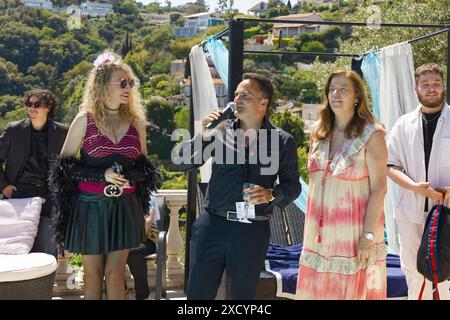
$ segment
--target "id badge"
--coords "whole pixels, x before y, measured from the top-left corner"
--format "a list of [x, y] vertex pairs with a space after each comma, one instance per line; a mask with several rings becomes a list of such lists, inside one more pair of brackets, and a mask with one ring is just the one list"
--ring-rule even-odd
[[247, 204], [244, 202], [236, 202], [236, 208], [237, 218], [240, 219], [244, 220], [247, 219], [254, 219], [255, 217], [255, 206], [252, 204]]

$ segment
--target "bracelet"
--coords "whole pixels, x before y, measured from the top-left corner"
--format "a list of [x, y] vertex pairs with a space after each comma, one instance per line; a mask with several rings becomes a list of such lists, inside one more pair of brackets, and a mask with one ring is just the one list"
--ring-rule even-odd
[[367, 240], [371, 241], [374, 241], [374, 234], [371, 232], [364, 231], [363, 234], [363, 238], [364, 236]]
[[271, 202], [275, 199], [275, 198], [273, 194], [273, 189], [268, 189], [269, 193], [271, 197], [271, 199], [266, 203]]

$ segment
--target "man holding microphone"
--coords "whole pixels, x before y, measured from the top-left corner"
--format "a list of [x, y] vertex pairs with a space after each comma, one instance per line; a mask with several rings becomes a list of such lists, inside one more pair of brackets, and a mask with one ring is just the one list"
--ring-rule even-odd
[[[297, 198], [301, 190], [298, 169], [297, 147], [292, 136], [286, 132], [272, 125], [266, 115], [273, 93], [273, 85], [269, 79], [259, 74], [246, 73], [235, 91], [235, 120], [225, 119], [222, 112], [213, 112], [202, 120], [203, 133], [191, 140], [183, 142], [180, 146], [179, 156], [182, 160], [176, 162], [179, 169], [186, 171], [196, 169], [213, 157], [212, 172], [205, 197], [204, 210], [193, 224], [191, 244], [190, 270], [186, 292], [188, 299], [200, 300], [215, 299], [225, 269], [230, 285], [230, 298], [246, 300], [255, 298], [257, 284], [267, 251], [270, 237], [270, 228], [269, 221], [274, 205], [283, 208]], [[252, 188], [243, 188], [245, 183], [250, 183]], [[248, 199], [245, 206], [243, 194]], [[200, 150], [194, 150], [195, 146], [201, 146]], [[200, 152], [202, 161], [197, 161]], [[275, 186], [278, 177], [279, 183]]]

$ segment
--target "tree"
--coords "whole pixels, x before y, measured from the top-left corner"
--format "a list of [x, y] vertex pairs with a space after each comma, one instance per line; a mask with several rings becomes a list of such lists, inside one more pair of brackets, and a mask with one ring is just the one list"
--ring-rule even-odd
[[275, 126], [279, 127], [292, 135], [298, 147], [306, 146], [304, 127], [303, 121], [299, 118], [291, 114], [289, 110], [285, 110], [284, 112], [276, 112], [271, 115], [270, 120]]
[[139, 13], [139, 9], [135, 2], [131, 0], [126, 0], [122, 3], [120, 3], [116, 6], [115, 7], [115, 11], [120, 14], [131, 15], [136, 17]]
[[24, 103], [22, 97], [16, 96], [6, 95], [2, 95], [4, 96], [0, 96], [0, 113], [1, 117], [4, 117], [8, 112], [12, 111], [18, 107], [24, 107]]
[[185, 13], [188, 15], [194, 14], [196, 13], [207, 12], [208, 10], [209, 9], [204, 0], [198, 0], [194, 3], [190, 2], [186, 3], [184, 7], [185, 9]]
[[219, 4], [218, 11], [220, 12], [226, 17], [232, 19], [234, 15], [233, 4], [234, 6], [234, 0], [218, 0], [218, 6]]
[[176, 128], [189, 130], [189, 123], [190, 115], [189, 108], [190, 107], [186, 106], [183, 108], [175, 114], [174, 121], [176, 125]]
[[129, 38], [129, 34], [127, 30], [126, 35], [126, 37], [124, 42], [122, 46], [121, 54], [123, 57], [126, 56], [129, 51], [130, 51], [131, 47], [130, 43], [131, 39]]
[[145, 103], [145, 109], [146, 107], [148, 117], [151, 121], [159, 126], [158, 134], [161, 135], [166, 134], [170, 134], [175, 129], [174, 116], [179, 110], [180, 108], [165, 100], [155, 98], [150, 100]]
[[157, 124], [158, 130], [154, 131], [149, 134], [149, 145], [148, 150], [158, 155], [160, 159], [170, 159], [171, 151], [176, 142], [172, 142], [170, 134], [175, 128], [174, 115], [181, 109], [177, 106], [173, 106], [169, 101], [154, 98], [146, 102], [145, 106], [147, 110], [147, 118], [153, 123]]
[[309, 173], [307, 167], [308, 156], [308, 152], [306, 147], [300, 147], [297, 149], [298, 161], [298, 169], [301, 177], [307, 184], [309, 181]]
[[29, 27], [20, 22], [15, 22], [11, 21], [2, 26], [2, 31], [0, 34], [0, 56], [17, 65], [20, 72], [26, 72], [29, 66], [35, 65], [39, 60], [39, 34], [37, 29]]
[[110, 29], [109, 27], [105, 26], [106, 27], [99, 28], [98, 32], [99, 36], [100, 36], [105, 39], [108, 43], [111, 43], [114, 38], [115, 34], [114, 30]]
[[87, 47], [75, 39], [72, 34], [66, 33], [64, 36], [53, 40], [41, 40], [39, 43], [40, 47], [39, 52], [41, 57], [41, 61], [46, 64], [50, 64], [55, 66], [58, 74], [59, 75], [71, 69], [75, 65], [82, 61], [84, 56], [86, 56]]
[[40, 62], [35, 65], [28, 68], [28, 74], [37, 77], [41, 82], [43, 87], [49, 87], [50, 83], [55, 81], [56, 72], [56, 68], [52, 65], [47, 65], [41, 62]]
[[160, 49], [169, 47], [170, 43], [170, 40], [174, 37], [172, 33], [172, 27], [168, 26], [160, 26], [160, 27], [153, 29], [153, 30], [149, 35], [145, 36], [143, 40], [144, 48], [148, 50], [159, 48]]
[[304, 52], [325, 52], [326, 50], [325, 46], [320, 42], [318, 41], [311, 41], [304, 43], [301, 48], [301, 51]]
[[[398, 23], [415, 24], [419, 23], [428, 24], [447, 24], [450, 20], [450, 12], [448, 9], [448, 2], [439, 0], [427, 0], [423, 1], [409, 0], [404, 1], [396, 1], [391, 4], [379, 1], [377, 4], [382, 13], [382, 23]], [[436, 29], [418, 28], [392, 28], [384, 27], [379, 29], [375, 28], [361, 27], [353, 27], [351, 38], [338, 41], [341, 52], [362, 54], [367, 52], [412, 39], [436, 31]], [[447, 49], [447, 38], [446, 33], [413, 43], [413, 53], [415, 66], [432, 61], [441, 65], [445, 70], [447, 63], [447, 58], [445, 53]], [[346, 70], [350, 69], [350, 58], [341, 57], [336, 59], [336, 63], [324, 63], [316, 62], [313, 66], [313, 70], [316, 76], [316, 82], [319, 88], [323, 88], [325, 82], [330, 73], [337, 70]], [[374, 12], [367, 9], [362, 0], [358, 0], [354, 2], [354, 10], [347, 12], [344, 16], [344, 21], [376, 21]]]
[[165, 3], [167, 8], [167, 12], [170, 12], [171, 11], [171, 7], [172, 5], [171, 1], [167, 0], [165, 0]]
[[314, 75], [311, 71], [295, 71], [295, 68], [293, 74], [290, 74], [286, 72], [281, 73], [277, 78], [277, 86], [279, 91], [283, 93], [283, 95], [291, 99], [299, 101], [303, 103], [319, 103], [321, 99], [320, 95], [317, 88], [315, 80]]
[[196, 0], [195, 4], [200, 7], [203, 11], [201, 12], [207, 12], [209, 10], [209, 6], [207, 5], [205, 0]]
[[157, 155], [159, 159], [166, 160], [172, 159], [171, 158], [171, 153], [172, 149], [175, 145], [175, 141], [171, 141], [171, 136], [169, 135], [155, 135], [151, 133], [149, 134], [148, 147], [149, 153]]
[[64, 80], [69, 81], [74, 79], [77, 77], [87, 77], [89, 73], [92, 68], [92, 64], [90, 62], [83, 60], [78, 64], [68, 71], [63, 75], [64, 79]]
[[151, 60], [150, 54], [147, 50], [143, 49], [140, 49], [142, 50], [130, 52], [125, 58], [126, 63], [130, 62], [134, 66], [139, 69], [138, 71], [133, 68], [134, 71], [139, 73], [138, 77], [140, 78], [142, 82], [148, 81], [149, 76], [150, 64], [149, 64]]
[[12, 121], [15, 121], [23, 119], [27, 116], [27, 108], [25, 107], [17, 107], [17, 108], [11, 111], [6, 113], [5, 117], [0, 118], [0, 129], [3, 131], [6, 127], [7, 124]]
[[[321, 42], [317, 41], [310, 41], [305, 43], [304, 43], [301, 48], [301, 52], [326, 52], [326, 48], [325, 47]], [[303, 61], [307, 63], [313, 62], [315, 58], [314, 56], [305, 56], [304, 58], [303, 56]]]
[[48, 20], [47, 25], [58, 33], [58, 34], [63, 33], [67, 31], [67, 24], [66, 20], [61, 17], [56, 15], [52, 15]]
[[22, 5], [22, 2], [19, 0], [4, 0], [0, 1], [0, 10], [13, 9], [14, 9]]
[[24, 78], [23, 74], [18, 71], [17, 65], [0, 57], [0, 95], [22, 95], [24, 91]]
[[169, 15], [171, 25], [172, 24], [181, 27], [184, 25], [184, 18], [182, 14], [177, 12], [174, 12]]
[[86, 81], [86, 77], [78, 77], [68, 83], [64, 88], [63, 95], [66, 99], [60, 103], [60, 107], [56, 109], [56, 114], [55, 119], [61, 121], [65, 123], [71, 123], [75, 117], [79, 110], [82, 100], [85, 85]]
[[290, 11], [288, 7], [283, 1], [279, 0], [269, 0], [268, 6], [267, 17], [271, 18], [279, 16], [289, 15]]
[[146, 7], [146, 11], [151, 13], [155, 13], [159, 14], [163, 13], [163, 10], [158, 2], [151, 2], [153, 3], [149, 3]]

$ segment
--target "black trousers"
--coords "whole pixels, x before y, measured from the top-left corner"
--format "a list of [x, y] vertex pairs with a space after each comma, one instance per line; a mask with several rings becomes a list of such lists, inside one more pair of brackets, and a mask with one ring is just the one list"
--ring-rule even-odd
[[230, 298], [234, 300], [250, 300], [255, 298], [257, 284], [262, 270], [270, 239], [270, 226], [269, 221], [255, 221], [251, 224], [229, 221], [225, 218], [203, 212], [193, 224], [190, 252], [190, 269], [186, 293], [189, 300], [211, 300], [215, 298], [225, 269], [230, 283]]
[[55, 234], [55, 229], [52, 222], [51, 215], [53, 209], [54, 211], [54, 204], [50, 197], [46, 188], [35, 187], [30, 185], [26, 186], [16, 185], [18, 190], [13, 193], [11, 197], [16, 199], [34, 197], [39, 196], [46, 199], [42, 207], [38, 230], [33, 246], [30, 252], [41, 252], [53, 255], [57, 259], [57, 246], [54, 238]]
[[150, 292], [148, 284], [147, 263], [146, 256], [150, 255], [156, 252], [156, 246], [154, 242], [148, 239], [139, 245], [139, 247], [130, 249], [127, 261], [131, 274], [133, 275], [135, 288], [135, 294], [136, 300], [143, 300], [149, 297]]

